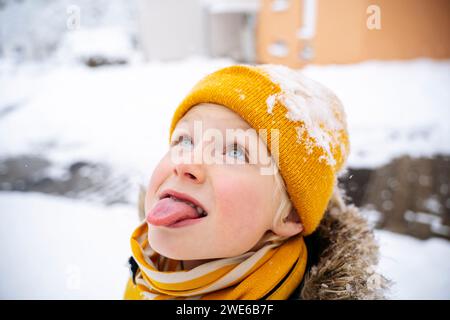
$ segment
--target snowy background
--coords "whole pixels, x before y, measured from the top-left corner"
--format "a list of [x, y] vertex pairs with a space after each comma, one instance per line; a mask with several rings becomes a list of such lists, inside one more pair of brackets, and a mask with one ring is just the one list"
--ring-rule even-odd
[[[173, 110], [194, 83], [207, 73], [237, 62], [230, 59], [214, 59], [203, 56], [191, 56], [175, 61], [145, 61], [140, 51], [135, 23], [134, 1], [118, 1], [111, 5], [100, 1], [1, 1], [0, 9], [0, 299], [30, 299], [121, 299], [128, 274], [129, 236], [138, 222], [136, 205], [138, 186], [146, 184], [154, 167], [167, 148], [169, 121]], [[304, 69], [305, 74], [325, 84], [337, 93], [346, 108], [352, 148], [348, 164], [352, 168], [375, 168], [386, 164], [398, 156], [425, 157], [450, 154], [450, 61], [433, 61], [426, 58], [409, 61], [372, 61], [351, 65], [309, 66]], [[395, 299], [450, 299], [450, 242], [443, 238], [418, 239], [384, 230], [376, 229], [381, 249], [380, 271], [395, 282], [389, 297]], [[73, 2], [83, 9], [81, 29], [71, 30], [70, 20]], [[448, 188], [441, 190], [447, 200], [443, 204], [448, 212], [450, 206]]]

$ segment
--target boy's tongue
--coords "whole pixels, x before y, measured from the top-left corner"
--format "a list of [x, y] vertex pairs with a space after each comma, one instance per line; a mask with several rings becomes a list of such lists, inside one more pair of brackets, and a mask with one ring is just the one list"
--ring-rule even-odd
[[176, 201], [170, 198], [165, 198], [159, 201], [148, 214], [146, 218], [146, 221], [151, 224], [157, 226], [167, 226], [179, 221], [183, 220], [188, 219], [198, 218], [199, 216], [195, 208], [191, 207], [187, 203], [180, 201]]

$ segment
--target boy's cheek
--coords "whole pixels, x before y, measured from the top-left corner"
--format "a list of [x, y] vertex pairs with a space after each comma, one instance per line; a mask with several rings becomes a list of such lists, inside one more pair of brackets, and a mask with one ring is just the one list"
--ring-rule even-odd
[[170, 172], [169, 166], [165, 163], [164, 162], [160, 162], [154, 170], [151, 177], [149, 184], [150, 189], [151, 188], [156, 188], [160, 185], [161, 185], [163, 181], [167, 178], [168, 174], [168, 172]]
[[230, 223], [238, 223], [241, 227], [243, 224], [247, 225], [249, 220], [253, 220], [259, 215], [262, 210], [260, 210], [259, 205], [263, 203], [254, 187], [254, 182], [243, 179], [235, 179], [223, 177], [215, 187], [216, 207], [220, 216], [218, 218], [226, 220]]
[[150, 179], [147, 189], [146, 194], [146, 206], [150, 205], [152, 200], [155, 196], [158, 189], [160, 187], [170, 174], [171, 170], [170, 162], [164, 157], [158, 164], [155, 168]]

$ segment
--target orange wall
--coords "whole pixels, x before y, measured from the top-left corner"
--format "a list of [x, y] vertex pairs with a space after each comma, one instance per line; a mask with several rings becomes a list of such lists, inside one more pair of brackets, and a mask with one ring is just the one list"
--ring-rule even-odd
[[[450, 0], [316, 0], [317, 6], [316, 30], [315, 37], [308, 42], [312, 46], [314, 53], [312, 59], [308, 61], [298, 57], [306, 41], [300, 40], [295, 36], [296, 32], [303, 24], [301, 11], [303, 7], [303, 0], [291, 0], [287, 11], [279, 12], [273, 12], [271, 8], [273, 0], [261, 0], [262, 4], [257, 23], [257, 55], [259, 63], [280, 63], [296, 67], [309, 63], [323, 64], [338, 63], [352, 63], [372, 59], [392, 60], [397, 59], [410, 59], [419, 57], [444, 58], [450, 58]], [[369, 15], [366, 11], [369, 5], [376, 5], [380, 7], [381, 17], [381, 29], [368, 30], [366, 23]], [[285, 41], [289, 49], [288, 55], [284, 57], [273, 57], [267, 51], [267, 47], [273, 42], [279, 40]]]

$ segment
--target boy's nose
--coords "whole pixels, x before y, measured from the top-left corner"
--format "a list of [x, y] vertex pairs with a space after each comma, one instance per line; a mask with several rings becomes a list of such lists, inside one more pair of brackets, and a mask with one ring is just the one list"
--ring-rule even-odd
[[187, 179], [191, 182], [198, 183], [203, 183], [205, 178], [205, 174], [204, 174], [203, 170], [199, 164], [193, 164], [179, 163], [181, 164], [176, 164], [173, 169], [174, 175], [182, 179]]

